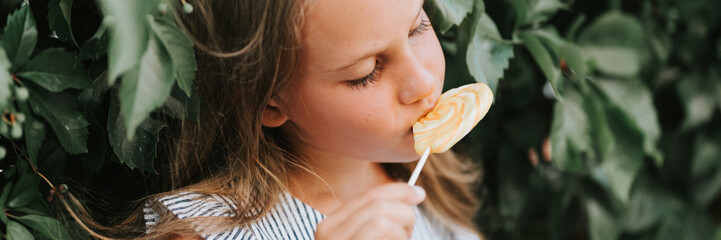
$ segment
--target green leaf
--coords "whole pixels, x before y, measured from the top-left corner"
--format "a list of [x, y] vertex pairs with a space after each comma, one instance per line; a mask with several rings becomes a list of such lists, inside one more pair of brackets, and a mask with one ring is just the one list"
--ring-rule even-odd
[[16, 208], [24, 206], [35, 198], [42, 197], [38, 189], [39, 177], [32, 174], [23, 174], [13, 188], [8, 199], [7, 207], [12, 208]]
[[[39, 201], [35, 200], [26, 206], [14, 209], [13, 210], [18, 212], [35, 214], [44, 215], [49, 211], [43, 211], [47, 209], [39, 210], [43, 208], [37, 208], [37, 206], [32, 206], [33, 203], [37, 203]], [[46, 200], [41, 198], [41, 199], [39, 200], [44, 201]]]
[[454, 25], [459, 25], [474, 8], [474, 0], [432, 0], [433, 6], [440, 12], [441, 16], [437, 21], [439, 23], [440, 29], [439, 29], [443, 34], [450, 29]]
[[17, 222], [13, 221], [9, 221], [7, 224], [7, 239], [10, 240], [34, 240], [34, 238], [30, 231], [26, 229], [23, 225]]
[[37, 165], [38, 161], [38, 153], [41, 146], [46, 137], [45, 127], [43, 123], [37, 119], [35, 117], [30, 106], [27, 102], [18, 104], [21, 110], [25, 115], [27, 119], [23, 125], [23, 129], [25, 136], [26, 148], [28, 156], [30, 160], [33, 165]]
[[586, 211], [588, 216], [589, 232], [591, 240], [613, 240], [617, 239], [620, 233], [620, 229], [618, 225], [614, 216], [606, 209], [600, 204], [594, 200], [590, 199], [586, 199], [585, 203]]
[[[17, 194], [18, 195], [10, 198], [12, 199], [8, 202], [7, 207], [10, 208], [17, 208], [25, 206], [27, 204], [34, 199], [42, 197], [36, 186], [33, 186], [33, 188], [26, 188], [23, 190], [16, 190], [21, 192]], [[33, 185], [37, 185], [37, 183]], [[16, 187], [17, 189], [17, 184]]]
[[475, 29], [475, 33], [468, 47], [466, 55], [466, 61], [470, 74], [479, 82], [487, 83], [491, 89], [495, 92], [499, 79], [503, 77], [504, 70], [508, 68], [508, 60], [513, 57], [513, 45], [504, 41], [500, 38], [500, 34], [494, 22], [487, 14], [483, 13], [480, 17]]
[[635, 129], [632, 122], [618, 109], [610, 109], [607, 116], [609, 123], [614, 135], [614, 144], [609, 156], [605, 157], [600, 167], [602, 172], [607, 176], [610, 190], [621, 202], [626, 203], [629, 197], [629, 192], [638, 172], [643, 165], [644, 158], [643, 143], [643, 137], [642, 133]]
[[569, 91], [565, 99], [556, 103], [554, 107], [553, 120], [551, 127], [551, 145], [552, 149], [553, 163], [563, 171], [579, 172], [585, 169], [581, 154], [590, 150], [591, 138], [589, 135], [590, 121], [584, 111], [583, 105], [583, 101], [580, 95], [574, 91]]
[[[3, 48], [0, 48], [0, 108], [5, 109], [5, 107], [9, 105], [11, 95], [10, 88], [13, 85], [11, 73], [9, 72], [11, 64], [8, 59]], [[0, 46], [2, 43], [0, 40]]]
[[669, 213], [673, 205], [673, 196], [653, 183], [651, 179], [647, 177], [639, 177], [632, 189], [626, 209], [624, 212], [623, 226], [628, 230], [634, 232], [640, 232], [649, 228], [660, 222], [661, 219]]
[[698, 239], [712, 239], [714, 234], [714, 221], [706, 213], [690, 207], [683, 208], [677, 208], [673, 213], [666, 215], [661, 225], [660, 225], [655, 239], [660, 240], [685, 239], [693, 240]]
[[561, 60], [565, 61], [570, 70], [573, 77], [580, 81], [584, 79], [588, 73], [587, 65], [585, 56], [582, 51], [578, 46], [569, 43], [565, 43], [558, 48], [558, 53]]
[[168, 54], [158, 43], [155, 39], [151, 39], [146, 52], [143, 56], [139, 69], [135, 69], [124, 76], [120, 88], [120, 99], [121, 111], [125, 120], [128, 140], [132, 138], [136, 127], [147, 118], [150, 112], [163, 105], [168, 97], [175, 82], [172, 76], [172, 70]]
[[714, 170], [721, 164], [721, 149], [718, 148], [721, 146], [721, 134], [715, 131], [711, 132], [704, 132], [697, 135], [694, 141], [694, 147], [691, 168], [691, 172], [692, 176], [699, 176]]
[[[646, 41], [644, 26], [638, 20], [631, 16], [615, 11], [609, 11], [596, 19], [579, 34], [578, 40], [578, 44], [584, 48], [590, 47], [595, 50], [593, 54], [602, 54], [606, 51], [613, 51], [612, 55], [614, 59], [621, 60], [625, 62], [636, 61], [639, 66], [649, 60], [650, 56], [650, 50]], [[620, 51], [628, 51], [625, 55]], [[628, 57], [624, 60], [622, 55]]]
[[528, 1], [526, 0], [511, 0], [511, 4], [512, 4], [515, 15], [515, 20], [514, 24], [513, 29], [517, 29], [526, 23], [527, 13], [530, 7]]
[[558, 0], [530, 0], [529, 3], [530, 7], [526, 18], [526, 22], [539, 22], [544, 21], [556, 14], [557, 11], [566, 7], [567, 5]]
[[185, 95], [183, 91], [176, 87], [174, 87], [172, 91], [170, 96], [160, 110], [170, 116], [176, 119], [183, 120], [187, 119], [192, 120], [198, 122], [200, 121], [200, 101], [199, 97], [195, 91], [193, 91], [191, 97], [189, 98]]
[[113, 150], [108, 147], [109, 143], [106, 119], [103, 118], [107, 116], [107, 106], [105, 109], [101, 109], [102, 113], [96, 113], [95, 116], [104, 119], [97, 119], [89, 126], [88, 147], [88, 154], [79, 155], [77, 160], [81, 163], [83, 172], [96, 174], [101, 170], [107, 160], [113, 158], [108, 152]]
[[[5, 209], [6, 204], [10, 195], [10, 193], [14, 184], [12, 182], [5, 180], [7, 181], [2, 181], [2, 185], [3, 183], [4, 185], [2, 189], [2, 192], [0, 192], [0, 209]], [[8, 218], [6, 215], [5, 211], [1, 211], [3, 212], [0, 212], [0, 220], [1, 222], [6, 224], [8, 222]], [[8, 172], [6, 171], [2, 174], [4, 175]]]
[[37, 30], [35, 25], [35, 21], [28, 5], [25, 5], [14, 13], [8, 16], [7, 23], [4, 29], [2, 37], [0, 40], [8, 58], [12, 64], [11, 65], [11, 72], [13, 72], [25, 64], [32, 53], [37, 41]]
[[706, 176], [696, 178], [691, 185], [691, 192], [693, 193], [692, 197], [695, 203], [701, 206], [705, 206], [707, 207], [713, 203], [718, 197], [721, 190], [721, 172], [717, 166], [716, 171], [715, 172]]
[[579, 30], [582, 25], [586, 20], [586, 15], [584, 14], [580, 14], [574, 19], [568, 28], [565, 34], [565, 37], [567, 41], [571, 42], [575, 42]]
[[118, 76], [137, 67], [142, 56], [145, 51], [148, 40], [147, 20], [146, 15], [150, 9], [156, 9], [150, 4], [155, 1], [137, 0], [127, 0], [123, 1], [111, 0], [100, 0], [98, 1], [103, 8], [105, 14], [105, 18], [102, 24], [107, 24], [110, 29], [110, 38], [108, 54], [108, 64], [110, 85], [112, 86]]
[[[611, 155], [616, 143], [610, 124], [610, 118], [614, 117], [608, 114], [603, 102], [608, 101], [603, 99], [600, 92], [595, 89], [589, 89], [584, 92], [583, 103], [583, 108], [590, 122], [589, 131], [589, 136], [591, 137], [592, 141], [588, 147], [594, 151], [588, 153], [588, 155], [596, 160], [601, 160], [607, 158]], [[581, 82], [590, 85], [594, 82]]]
[[634, 17], [618, 11], [608, 11], [594, 20], [578, 37], [578, 45], [585, 45], [618, 46], [623, 46], [633, 48], [634, 50], [643, 52], [647, 47], [645, 34], [646, 32], [641, 22]]
[[184, 91], [187, 96], [191, 96], [193, 81], [195, 77], [195, 72], [197, 68], [192, 42], [185, 33], [172, 23], [166, 19], [162, 18], [156, 18], [151, 22], [151, 26], [164, 48], [169, 54], [172, 62], [173, 70], [173, 75], [181, 89]]
[[92, 84], [93, 88], [86, 89], [79, 94], [77, 98], [79, 104], [84, 111], [88, 111], [89, 110], [97, 107], [103, 100], [111, 86], [108, 85], [107, 72], [103, 72], [94, 80]]
[[661, 130], [659, 125], [658, 118], [653, 101], [653, 95], [649, 88], [644, 85], [640, 80], [622, 80], [600, 79], [597, 82], [599, 87], [616, 107], [628, 118], [632, 121], [633, 130], [635, 129], [643, 134], [643, 148], [646, 154], [653, 157], [657, 166], [661, 166], [663, 162], [661, 151], [656, 147], [661, 136]]
[[31, 106], [34, 112], [46, 119], [57, 136], [62, 146], [68, 153], [75, 154], [88, 152], [86, 143], [88, 132], [87, 128], [88, 124], [83, 115], [78, 111], [78, 107], [73, 96], [67, 92], [53, 93], [39, 87], [32, 86], [32, 84], [25, 84], [31, 93], [29, 98]]
[[556, 65], [549, 52], [553, 50], [551, 50], [546, 48], [541, 42], [538, 37], [530, 33], [524, 32], [520, 34], [520, 38], [523, 42], [533, 58], [544, 75], [549, 82], [553, 87], [557, 97], [562, 97], [562, 93], [559, 90], [558, 85], [559, 71]]
[[556, 29], [548, 27], [544, 28], [540, 28], [525, 31], [534, 35], [538, 37], [538, 38], [544, 45], [548, 50], [554, 60], [558, 60], [558, 49], [563, 45], [567, 44], [566, 40], [558, 33]]
[[[597, 139], [595, 144], [602, 145], [612, 141], [614, 143], [608, 145], [608, 151], [603, 151], [601, 156], [603, 161], [600, 167], [594, 176], [596, 180], [603, 184], [610, 189], [614, 196], [623, 203], [627, 202], [630, 189], [639, 171], [643, 165], [644, 157], [644, 133], [641, 128], [636, 125], [635, 119], [624, 112], [630, 109], [638, 110], [641, 115], [649, 109], [644, 109], [640, 110], [619, 105], [614, 102], [624, 98], [632, 98], [625, 94], [626, 89], [610, 89], [617, 92], [611, 93], [610, 100], [605, 101], [606, 108], [605, 118], [601, 121], [594, 121], [593, 125], [597, 128], [607, 125], [613, 133], [613, 139]], [[595, 82], [589, 82], [589, 86], [595, 86], [592, 90], [601, 94], [602, 88]], [[633, 100], [640, 101], [640, 105], [644, 104], [643, 100], [635, 99]], [[599, 119], [597, 117], [588, 116], [592, 119]]]
[[17, 217], [17, 220], [33, 229], [34, 230], [51, 239], [60, 240], [71, 239], [65, 227], [57, 220], [53, 218], [47, 216], [35, 214], [28, 214], [26, 215]]
[[631, 49], [626, 47], [604, 46], [587, 46], [583, 48], [584, 53], [591, 59], [600, 72], [611, 76], [631, 78], [638, 75], [641, 69], [639, 57], [637, 53]]
[[85, 42], [80, 51], [78, 55], [81, 60], [90, 59], [97, 59], [107, 54], [108, 45], [109, 39], [108, 27], [107, 18], [98, 28], [93, 36]]
[[51, 0], [48, 6], [48, 21], [50, 30], [55, 32], [59, 39], [72, 44], [77, 47], [79, 46], [76, 41], [73, 34], [71, 20], [71, 12], [72, 8], [73, 0]]
[[717, 197], [721, 191], [721, 152], [718, 146], [721, 146], [721, 134], [718, 127], [710, 127], [704, 132], [697, 135], [693, 145], [693, 156], [691, 160], [691, 175], [692, 179], [691, 186], [694, 201], [703, 206], [707, 206], [713, 202]]
[[67, 52], [60, 48], [51, 48], [43, 51], [28, 62], [20, 71], [19, 76], [28, 79], [53, 92], [58, 92], [70, 88], [77, 88], [84, 89], [93, 87], [81, 62], [79, 62], [73, 53]]
[[[714, 90], [715, 88], [713, 81], [709, 81], [705, 77], [698, 74], [692, 73], [679, 82], [676, 89], [682, 104], [683, 104], [686, 114], [682, 124], [682, 129], [687, 130], [698, 127], [699, 126], [710, 121], [713, 117], [717, 103], [715, 99], [719, 96]], [[717, 104], [721, 107], [721, 102]]]
[[150, 118], [145, 119], [134, 131], [133, 137], [127, 139], [124, 117], [120, 112], [120, 104], [116, 96], [112, 94], [107, 125], [108, 134], [110, 134], [109, 139], [111, 146], [121, 162], [125, 164], [132, 169], [137, 168], [146, 171], [156, 173], [153, 165], [156, 155], [156, 148], [159, 131], [166, 126], [163, 122]]

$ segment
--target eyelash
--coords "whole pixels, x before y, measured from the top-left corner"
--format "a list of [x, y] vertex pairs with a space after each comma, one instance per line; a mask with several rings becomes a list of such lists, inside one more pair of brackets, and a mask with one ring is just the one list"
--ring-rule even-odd
[[376, 81], [377, 81], [380, 76], [380, 73], [383, 67], [382, 64], [381, 65], [379, 61], [376, 61], [375, 66], [372, 72], [366, 76], [362, 78], [354, 80], [348, 81], [347, 84], [352, 88], [358, 90], [366, 87], [370, 84]]
[[[347, 81], [347, 83], [351, 88], [359, 90], [359, 89], [367, 87], [370, 84], [378, 80], [380, 73], [382, 69], [382, 64], [379, 63], [379, 61], [376, 61], [374, 69], [371, 73], [364, 77], [359, 79]], [[422, 19], [421, 24], [416, 28], [411, 31], [408, 35], [409, 39], [420, 35], [426, 31], [430, 29], [431, 25], [429, 19]]]
[[421, 24], [415, 29], [408, 34], [408, 37], [411, 38], [415, 37], [430, 29], [431, 25], [429, 20], [425, 18], [423, 20], [422, 18]]

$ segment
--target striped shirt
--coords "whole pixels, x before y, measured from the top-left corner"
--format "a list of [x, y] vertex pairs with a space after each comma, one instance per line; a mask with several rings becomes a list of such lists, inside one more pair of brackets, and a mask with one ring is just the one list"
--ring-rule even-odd
[[[269, 213], [245, 227], [236, 227], [227, 230], [209, 234], [200, 233], [203, 238], [209, 240], [256, 240], [277, 239], [310, 240], [314, 239], [314, 233], [318, 225], [326, 216], [302, 202], [288, 193], [282, 193], [279, 197], [279, 201], [273, 206]], [[210, 217], [235, 216], [234, 206], [228, 200], [218, 196], [195, 193], [182, 193], [163, 197], [153, 201], [149, 201], [144, 208], [144, 216], [146, 225], [149, 233], [164, 212], [170, 212], [180, 219], [199, 217]], [[479, 240], [478, 236], [472, 233], [460, 230], [452, 231], [435, 219], [429, 217], [423, 207], [414, 206], [416, 219], [411, 240], [436, 240], [440, 239], [459, 240]], [[194, 227], [199, 232], [203, 232], [201, 227]], [[158, 207], [162, 207], [162, 211], [157, 211]]]

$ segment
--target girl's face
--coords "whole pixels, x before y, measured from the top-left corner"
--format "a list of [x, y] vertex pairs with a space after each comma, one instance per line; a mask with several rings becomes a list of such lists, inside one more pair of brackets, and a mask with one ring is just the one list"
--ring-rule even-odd
[[291, 136], [291, 141], [303, 152], [329, 154], [333, 156], [380, 162], [405, 162], [419, 159], [413, 148], [412, 125], [432, 109], [441, 92], [444, 80], [445, 62], [442, 50], [426, 14], [422, 9], [423, 0], [313, 0], [306, 12], [306, 21], [302, 29], [303, 41], [299, 65], [288, 89], [270, 102], [270, 106], [283, 115], [282, 129]]

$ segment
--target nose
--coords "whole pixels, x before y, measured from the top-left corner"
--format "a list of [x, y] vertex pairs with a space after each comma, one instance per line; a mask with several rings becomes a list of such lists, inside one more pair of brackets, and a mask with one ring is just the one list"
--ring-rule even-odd
[[409, 50], [407, 56], [403, 69], [401, 69], [401, 76], [403, 79], [399, 94], [400, 100], [401, 103], [410, 105], [421, 102], [425, 105], [433, 106], [436, 100], [434, 96], [438, 86], [438, 81], [428, 69], [426, 69], [416, 56]]

